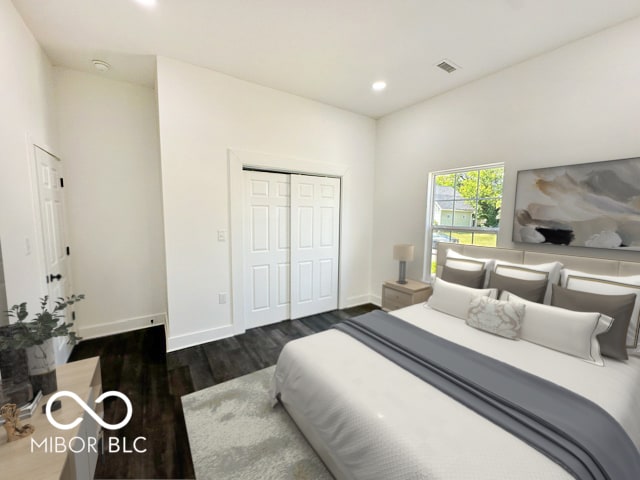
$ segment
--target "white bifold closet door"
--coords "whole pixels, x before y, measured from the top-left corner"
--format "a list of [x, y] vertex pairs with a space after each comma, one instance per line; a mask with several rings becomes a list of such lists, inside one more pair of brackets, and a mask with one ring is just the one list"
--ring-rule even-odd
[[252, 171], [245, 171], [244, 246], [244, 308], [246, 327], [251, 328], [293, 318], [297, 318], [336, 309], [338, 304], [338, 283], [340, 179], [334, 178]]
[[251, 171], [245, 171], [245, 206], [243, 218], [244, 242], [244, 285], [245, 321], [247, 328], [251, 328], [281, 321], [290, 318], [290, 175]]
[[291, 175], [291, 318], [294, 319], [336, 309], [338, 304], [339, 218], [340, 212], [340, 180], [336, 178], [320, 177], [301, 175]]

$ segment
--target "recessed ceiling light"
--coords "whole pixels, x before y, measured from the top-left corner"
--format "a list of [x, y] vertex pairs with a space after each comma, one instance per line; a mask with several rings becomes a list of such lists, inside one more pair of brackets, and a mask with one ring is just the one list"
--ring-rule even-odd
[[387, 85], [386, 82], [382, 81], [377, 81], [372, 84], [372, 89], [375, 91], [381, 91], [385, 89]]
[[111, 67], [110, 66], [107, 62], [101, 60], [95, 59], [91, 61], [95, 69], [99, 71], [100, 72], [104, 72], [108, 71]]
[[157, 0], [134, 0], [138, 3], [143, 6], [151, 8], [156, 6], [157, 4]]

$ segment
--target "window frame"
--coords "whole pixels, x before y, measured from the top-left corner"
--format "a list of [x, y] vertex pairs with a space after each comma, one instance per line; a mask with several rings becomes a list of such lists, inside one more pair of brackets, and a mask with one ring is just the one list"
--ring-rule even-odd
[[[431, 278], [432, 246], [433, 230], [464, 231], [472, 233], [484, 233], [490, 231], [495, 231], [496, 235], [496, 244], [499, 239], [499, 227], [489, 230], [487, 228], [455, 226], [455, 207], [452, 221], [452, 225], [440, 226], [434, 230], [433, 220], [433, 216], [435, 189], [435, 177], [440, 176], [465, 172], [485, 170], [499, 168], [503, 168], [503, 191], [499, 197], [501, 201], [503, 200], [504, 186], [504, 171], [505, 167], [503, 162], [497, 162], [488, 164], [435, 171], [429, 172], [427, 190], [427, 204], [425, 222], [425, 229], [423, 275], [423, 281], [429, 282]], [[477, 208], [478, 200], [486, 198], [478, 196], [478, 188], [474, 198], [477, 212]], [[455, 196], [452, 204], [455, 206]]]

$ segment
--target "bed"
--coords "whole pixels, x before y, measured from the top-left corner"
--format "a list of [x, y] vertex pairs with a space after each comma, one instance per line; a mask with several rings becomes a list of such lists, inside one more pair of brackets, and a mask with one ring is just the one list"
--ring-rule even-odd
[[[552, 460], [517, 438], [343, 332], [333, 329], [288, 343], [279, 358], [274, 379], [273, 394], [283, 405], [330, 470], [338, 479], [457, 479], [571, 479], [572, 475]], [[640, 418], [637, 407], [640, 403], [640, 357], [631, 355], [625, 362], [606, 357], [603, 368], [567, 354], [526, 341], [512, 341], [471, 327], [463, 320], [434, 309], [425, 303], [390, 312], [394, 316], [431, 333], [560, 385], [592, 401], [611, 415], [623, 428], [636, 449], [640, 449]], [[448, 248], [478, 258], [492, 257], [516, 264], [537, 264], [554, 260], [576, 270], [613, 275], [628, 275], [640, 273], [640, 265], [630, 262], [550, 255], [512, 250], [440, 244], [438, 256], [438, 275], [442, 275]]]

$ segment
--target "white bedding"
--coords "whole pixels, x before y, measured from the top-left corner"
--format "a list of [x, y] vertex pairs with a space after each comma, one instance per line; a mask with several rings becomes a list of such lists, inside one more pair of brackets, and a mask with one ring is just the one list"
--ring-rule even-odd
[[[572, 479], [565, 470], [515, 437], [445, 395], [349, 336], [335, 329], [287, 343], [279, 359], [274, 380], [274, 395], [279, 392], [281, 401], [329, 467], [339, 479], [511, 480]], [[640, 450], [640, 358], [632, 357], [626, 363], [606, 358], [604, 367], [595, 366], [576, 358], [524, 341], [512, 341], [471, 328], [464, 321], [433, 310], [424, 304], [393, 311], [394, 315], [435, 334], [562, 385], [594, 401], [618, 420]]]

